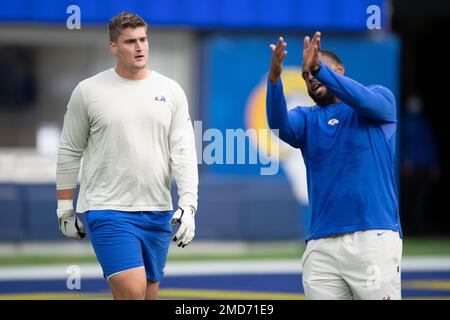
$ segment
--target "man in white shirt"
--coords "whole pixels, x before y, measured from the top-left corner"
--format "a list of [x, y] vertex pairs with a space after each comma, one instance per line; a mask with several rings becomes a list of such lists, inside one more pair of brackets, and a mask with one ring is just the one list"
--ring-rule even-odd
[[[174, 81], [146, 67], [148, 56], [147, 25], [143, 19], [134, 14], [124, 12], [112, 18], [109, 23], [110, 51], [116, 58], [116, 67], [102, 72], [79, 83], [72, 93], [65, 116], [57, 162], [57, 190], [59, 227], [62, 233], [69, 238], [82, 239], [85, 234], [84, 226], [72, 206], [82, 157], [81, 182], [76, 211], [85, 214], [94, 250], [111, 288], [114, 299], [156, 299], [160, 281], [163, 276], [173, 224], [179, 222], [180, 226], [173, 239], [183, 248], [194, 238], [195, 226], [194, 218], [197, 207], [198, 172], [192, 124], [189, 116], [187, 100], [182, 88]], [[177, 182], [179, 198], [179, 209], [173, 214], [170, 190], [172, 174]]]

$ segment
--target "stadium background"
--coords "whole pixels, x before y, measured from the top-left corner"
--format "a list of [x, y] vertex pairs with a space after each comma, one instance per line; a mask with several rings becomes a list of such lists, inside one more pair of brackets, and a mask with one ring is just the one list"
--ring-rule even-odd
[[[268, 46], [282, 34], [288, 42], [287, 68], [295, 72], [301, 63], [302, 37], [319, 29], [323, 35], [322, 46], [336, 51], [345, 63], [347, 74], [365, 84], [379, 83], [388, 87], [396, 94], [400, 115], [408, 96], [419, 91], [425, 104], [425, 114], [431, 121], [440, 155], [441, 176], [430, 188], [431, 195], [426, 205], [426, 220], [422, 229], [414, 230], [404, 223], [405, 237], [405, 256], [414, 259], [406, 262], [406, 269], [417, 274], [405, 274], [410, 286], [432, 291], [408, 293], [412, 296], [450, 296], [447, 254], [450, 257], [450, 219], [445, 209], [445, 187], [448, 183], [448, 142], [445, 137], [447, 111], [438, 105], [444, 105], [445, 85], [440, 79], [448, 65], [439, 62], [436, 51], [448, 25], [449, 7], [445, 2], [320, 0], [313, 2], [300, 0], [266, 1], [204, 0], [192, 2], [183, 0], [138, 2], [134, 1], [0, 1], [0, 293], [6, 297], [23, 298], [10, 294], [41, 294], [42, 298], [70, 297], [65, 286], [65, 267], [73, 264], [81, 266], [91, 293], [107, 290], [95, 267], [95, 261], [88, 241], [74, 243], [63, 238], [57, 229], [54, 177], [57, 142], [70, 93], [79, 81], [112, 66], [114, 62], [107, 49], [106, 24], [110, 17], [122, 11], [137, 12], [149, 23], [150, 67], [179, 81], [188, 96], [191, 118], [201, 122], [199, 156], [212, 141], [201, 135], [209, 128], [219, 129], [225, 137], [225, 129], [253, 129], [264, 111], [264, 104], [253, 98], [262, 94], [271, 53]], [[234, 292], [234, 297], [277, 298], [302, 297], [298, 275], [304, 235], [308, 222], [308, 208], [302, 193], [302, 176], [297, 175], [302, 168], [291, 165], [302, 161], [300, 156], [283, 146], [284, 154], [280, 159], [280, 172], [273, 176], [259, 176], [261, 164], [201, 164], [196, 239], [187, 251], [171, 248], [168, 265], [177, 267], [168, 274], [162, 297], [182, 297], [186, 298], [223, 297]], [[365, 11], [371, 4], [381, 7], [381, 30], [368, 30], [366, 22], [370, 14]], [[71, 14], [65, 10], [73, 3], [81, 8], [81, 30], [69, 30], [65, 23]], [[293, 78], [291, 102], [307, 99], [302, 82]], [[204, 272], [188, 273], [191, 278], [176, 271], [186, 265], [198, 270], [196, 263], [213, 263], [204, 267]], [[249, 282], [249, 274], [261, 276], [273, 285], [259, 289], [257, 280]], [[230, 260], [243, 265], [233, 277], [225, 271]], [[267, 263], [266, 273], [280, 272], [268, 276], [255, 268], [262, 260]], [[296, 284], [277, 287], [273, 282]], [[260, 292], [249, 297], [241, 292]], [[192, 283], [207, 283], [197, 289]], [[256, 147], [249, 139], [248, 150]], [[442, 288], [434, 292], [427, 285]], [[36, 275], [25, 281], [24, 274]], [[174, 204], [178, 198], [173, 187]], [[211, 296], [215, 289], [224, 291]], [[409, 215], [401, 209], [401, 217]], [[181, 288], [186, 291], [167, 291]]]

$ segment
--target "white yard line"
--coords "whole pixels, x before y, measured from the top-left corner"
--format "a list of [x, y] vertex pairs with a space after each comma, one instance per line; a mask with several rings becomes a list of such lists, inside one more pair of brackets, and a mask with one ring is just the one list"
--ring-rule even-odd
[[[256, 260], [246, 261], [240, 260], [188, 262], [176, 261], [178, 262], [169, 262], [166, 267], [165, 276], [209, 275], [244, 274], [288, 274], [299, 273], [302, 271], [300, 259], [280, 259], [278, 260]], [[56, 265], [12, 266], [6, 267], [0, 267], [0, 281], [14, 280], [67, 279], [70, 271], [69, 264], [58, 264]], [[405, 257], [402, 263], [402, 271], [450, 271], [450, 257]], [[77, 264], [80, 269], [82, 279], [91, 279], [102, 278], [102, 271], [98, 264]]]

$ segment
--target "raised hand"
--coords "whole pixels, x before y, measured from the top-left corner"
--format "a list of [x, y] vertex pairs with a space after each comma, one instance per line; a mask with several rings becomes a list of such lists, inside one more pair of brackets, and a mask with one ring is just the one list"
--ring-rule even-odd
[[284, 41], [283, 37], [280, 37], [278, 42], [276, 45], [272, 44], [270, 44], [270, 48], [272, 49], [272, 59], [269, 74], [269, 78], [272, 83], [275, 84], [278, 80], [281, 74], [282, 70], [282, 65], [283, 61], [287, 54], [287, 51], [284, 49], [287, 47], [287, 43]]
[[313, 38], [310, 42], [310, 39], [307, 35], [304, 39], [303, 55], [302, 68], [302, 73], [307, 72], [312, 72], [316, 71], [319, 67], [319, 53], [320, 49], [321, 33], [316, 31]]

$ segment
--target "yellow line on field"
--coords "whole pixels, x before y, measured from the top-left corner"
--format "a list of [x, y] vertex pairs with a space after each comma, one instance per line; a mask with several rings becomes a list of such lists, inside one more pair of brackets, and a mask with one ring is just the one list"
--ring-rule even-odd
[[[218, 291], [200, 290], [169, 289], [160, 289], [159, 299], [166, 300], [177, 298], [186, 299], [238, 299], [261, 300], [303, 300], [305, 295], [295, 294], [269, 293], [257, 292]], [[73, 293], [38, 293], [30, 294], [0, 295], [0, 300], [111, 300], [112, 298], [111, 294], [97, 294], [81, 293], [77, 294]], [[413, 297], [403, 298], [403, 300], [450, 300], [450, 296], [431, 297]]]
[[181, 289], [160, 289], [158, 296], [161, 298], [182, 298], [205, 299], [242, 299], [265, 300], [299, 300], [304, 299], [304, 295], [298, 294], [283, 293], [263, 292], [235, 291], [211, 290], [203, 290]]
[[436, 297], [415, 297], [401, 298], [404, 300], [450, 300], [450, 296], [440, 296]]
[[100, 294], [78, 293], [79, 294], [73, 293], [27, 293], [25, 294], [16, 294], [0, 295], [0, 300], [101, 300], [112, 299], [112, 294]]
[[402, 286], [403, 288], [416, 289], [437, 290], [450, 290], [450, 281], [446, 280], [416, 280], [412, 281], [407, 281], [403, 282]]
[[[158, 296], [159, 299], [173, 299], [177, 298], [186, 299], [238, 299], [261, 300], [300, 300], [304, 299], [304, 295], [298, 294], [263, 292], [233, 291], [211, 290], [176, 289], [160, 289]], [[112, 299], [112, 294], [106, 294], [74, 293], [28, 293], [24, 294], [0, 295], [0, 300], [99, 300]]]

